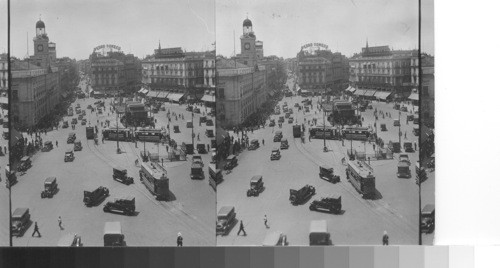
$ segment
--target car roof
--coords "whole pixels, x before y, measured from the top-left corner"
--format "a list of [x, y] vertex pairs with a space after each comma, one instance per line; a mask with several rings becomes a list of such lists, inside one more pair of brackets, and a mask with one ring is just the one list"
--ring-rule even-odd
[[429, 213], [433, 212], [435, 209], [435, 205], [433, 204], [427, 204], [427, 206], [426, 204], [422, 210], [422, 213], [426, 212]]
[[30, 159], [30, 157], [28, 156], [24, 156], [21, 160], [21, 161], [25, 161]]
[[234, 211], [234, 207], [232, 206], [225, 206], [221, 207], [218, 213], [218, 215], [225, 215], [229, 214], [233, 209]]
[[312, 220], [310, 223], [310, 232], [312, 233], [316, 233], [327, 232], [328, 230], [327, 225], [327, 221], [325, 220]]
[[30, 210], [27, 208], [16, 208], [14, 212], [12, 213], [12, 217], [20, 217], [26, 213], [26, 212]]
[[252, 177], [250, 181], [252, 182], [256, 182], [262, 179], [262, 175], [256, 175]]
[[121, 223], [119, 222], [106, 222], [104, 228], [104, 234], [122, 234]]
[[72, 153], [73, 151], [74, 150], [70, 148], [66, 150], [66, 153]]
[[54, 183], [52, 182], [56, 181], [56, 177], [49, 177], [45, 179], [45, 183]]

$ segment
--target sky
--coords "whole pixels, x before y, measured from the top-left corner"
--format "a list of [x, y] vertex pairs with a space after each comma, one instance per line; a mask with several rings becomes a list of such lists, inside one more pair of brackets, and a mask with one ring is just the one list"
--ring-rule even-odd
[[[56, 43], [57, 57], [70, 57], [78, 60], [87, 59], [92, 52], [94, 47], [104, 44], [111, 44], [119, 46], [126, 53], [131, 53], [141, 58], [154, 52], [160, 39], [162, 48], [173, 47], [181, 47], [188, 51], [214, 50], [215, 34], [215, 0], [139, 0], [135, 1], [113, 0], [17, 0], [11, 2], [11, 45], [12, 55], [22, 59], [27, 55], [26, 40], [28, 36], [29, 55], [33, 55], [33, 38], [36, 33], [35, 25], [40, 16], [46, 27], [46, 32], [50, 41]], [[2, 35], [0, 42], [0, 51], [5, 43]], [[6, 5], [4, 1], [0, 1], [1, 5]]]
[[[216, 25], [217, 53], [226, 56], [234, 55], [234, 42], [236, 42], [236, 54], [240, 53], [240, 37], [242, 33], [242, 23], [247, 15], [253, 24], [253, 30], [258, 40], [263, 41], [264, 47], [264, 55], [275, 55], [286, 58], [295, 57], [302, 45], [309, 43], [322, 43], [328, 45], [330, 50], [349, 56], [360, 52], [365, 45], [367, 40], [370, 46], [387, 45], [394, 49], [418, 49], [418, 0], [316, 0], [312, 1], [292, 0], [216, 0]], [[427, 53], [434, 54], [433, 30], [433, 0], [423, 0], [422, 9], [422, 28], [422, 51]]]

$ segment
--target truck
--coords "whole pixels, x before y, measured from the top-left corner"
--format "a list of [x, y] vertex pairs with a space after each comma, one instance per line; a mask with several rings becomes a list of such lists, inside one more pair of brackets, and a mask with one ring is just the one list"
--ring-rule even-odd
[[294, 125], [293, 128], [293, 137], [296, 138], [300, 138], [302, 134], [301, 127], [300, 125]]
[[341, 201], [341, 197], [339, 196], [337, 197], [328, 197], [322, 198], [318, 200], [314, 200], [310, 205], [309, 209], [312, 211], [322, 211], [337, 214], [341, 213], [342, 209]]
[[296, 205], [304, 203], [315, 194], [315, 187], [314, 187], [310, 185], [305, 185], [305, 186], [298, 190], [290, 189], [290, 194], [289, 198], [290, 202], [294, 205]]
[[88, 126], [90, 127], [86, 127], [86, 135], [87, 139], [94, 139], [94, 127]]
[[119, 222], [106, 222], [104, 228], [104, 234], [103, 238], [104, 242], [104, 246], [126, 246], [125, 238], [122, 232], [121, 223]]
[[309, 237], [310, 241], [310, 246], [319, 245], [332, 245], [330, 233], [328, 231], [327, 221], [325, 220], [313, 220], [310, 224], [310, 233]]
[[91, 192], [89, 191], [84, 191], [84, 197], [83, 201], [86, 206], [88, 207], [95, 206], [99, 204], [105, 199], [109, 196], [109, 192], [108, 188], [100, 186], [95, 190]]
[[191, 173], [190, 175], [191, 179], [203, 179], [205, 178], [203, 170], [203, 166], [201, 163], [197, 162], [193, 162], [191, 166]]

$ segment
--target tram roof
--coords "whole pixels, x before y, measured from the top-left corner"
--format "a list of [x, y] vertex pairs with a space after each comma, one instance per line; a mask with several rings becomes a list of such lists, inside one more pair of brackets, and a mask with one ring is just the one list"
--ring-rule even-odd
[[370, 167], [366, 162], [358, 160], [354, 160], [356, 161], [349, 161], [348, 164], [351, 168], [355, 170], [356, 174], [357, 173], [364, 178], [370, 177], [374, 177], [373, 173], [373, 168]]

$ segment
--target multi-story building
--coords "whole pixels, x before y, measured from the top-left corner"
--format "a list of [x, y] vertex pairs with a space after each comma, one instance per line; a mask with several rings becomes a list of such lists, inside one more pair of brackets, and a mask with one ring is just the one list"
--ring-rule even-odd
[[431, 128], [434, 128], [434, 108], [435, 104], [434, 75], [434, 57], [426, 55], [422, 55], [422, 82], [421, 103], [421, 113], [423, 117], [422, 119], [424, 124]]
[[264, 68], [257, 68], [248, 66], [240, 63], [235, 59], [218, 58], [216, 62], [217, 78], [217, 119], [223, 128], [227, 128], [239, 125], [245, 121], [251, 114], [255, 113], [258, 109], [266, 100], [265, 82], [265, 72]]
[[247, 17], [243, 22], [243, 33], [240, 39], [241, 49], [241, 53], [236, 56], [237, 60], [241, 63], [245, 65], [254, 67], [256, 65], [263, 59], [263, 42], [256, 40], [255, 34], [253, 30], [253, 25], [251, 21]]
[[0, 105], [3, 109], [7, 110], [8, 108], [8, 81], [9, 83], [8, 74], [8, 59], [7, 54], [0, 54]]
[[321, 92], [335, 90], [342, 90], [348, 82], [349, 76], [349, 64], [347, 58], [339, 52], [332, 53], [330, 50], [326, 49], [320, 50], [319, 46], [314, 50], [306, 50], [302, 49], [297, 55], [296, 62], [298, 79], [298, 83], [301, 89], [309, 90], [315, 92]]
[[369, 47], [367, 42], [361, 53], [354, 56], [349, 60], [350, 66], [350, 81], [351, 85], [359, 89], [366, 89], [365, 93], [373, 95], [377, 92], [386, 92], [385, 97], [390, 93], [396, 98], [404, 98], [409, 96], [411, 92], [418, 84], [418, 74], [415, 73], [415, 60], [418, 56], [418, 50], [392, 50], [387, 46], [383, 46]]

